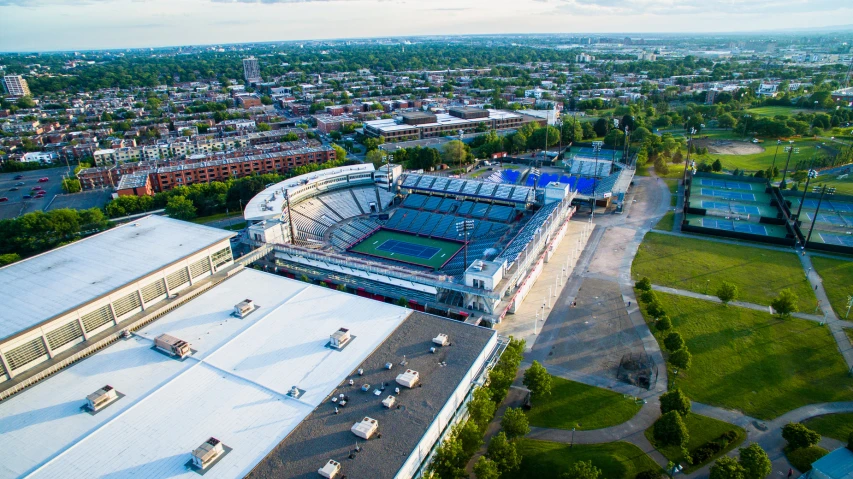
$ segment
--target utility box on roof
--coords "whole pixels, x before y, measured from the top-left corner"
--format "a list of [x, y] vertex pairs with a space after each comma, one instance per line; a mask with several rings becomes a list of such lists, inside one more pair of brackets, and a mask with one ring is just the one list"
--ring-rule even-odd
[[330, 459], [324, 466], [317, 471], [319, 475], [328, 479], [334, 479], [341, 469], [341, 466], [339, 462]]
[[182, 358], [183, 358], [191, 353], [190, 344], [184, 341], [167, 334], [163, 334], [155, 338], [154, 343], [156, 348], [168, 354]]
[[377, 431], [378, 427], [378, 421], [369, 417], [365, 417], [362, 421], [354, 424], [351, 428], [351, 432], [357, 436], [363, 439], [367, 440]]
[[396, 377], [396, 382], [399, 384], [409, 388], [413, 388], [417, 383], [419, 379], [419, 372], [409, 369], [404, 372]]
[[339, 330], [334, 333], [330, 336], [330, 346], [335, 349], [341, 349], [345, 347], [352, 339], [348, 329], [344, 328], [340, 328]]
[[110, 403], [119, 398], [116, 391], [111, 385], [107, 385], [87, 396], [87, 404], [89, 409], [94, 412], [98, 411]]
[[211, 437], [192, 452], [192, 457], [193, 465], [200, 469], [204, 470], [221, 455], [224, 453], [223, 444], [218, 439]]

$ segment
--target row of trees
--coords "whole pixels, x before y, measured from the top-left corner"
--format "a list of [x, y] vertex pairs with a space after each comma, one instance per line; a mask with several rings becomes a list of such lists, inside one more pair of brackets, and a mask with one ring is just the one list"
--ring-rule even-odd
[[25, 214], [16, 218], [0, 220], [0, 266], [64, 245], [78, 239], [104, 230], [112, 226], [102, 211], [96, 207], [88, 210], [58, 209], [46, 212], [38, 211]]
[[635, 287], [640, 292], [640, 301], [645, 305], [647, 313], [655, 320], [655, 329], [663, 333], [670, 331], [666, 335], [663, 340], [664, 347], [669, 353], [667, 358], [672, 366], [685, 370], [690, 368], [692, 360], [692, 356], [679, 332], [672, 331], [673, 325], [671, 320], [664, 309], [662, 304], [654, 291], [652, 290], [649, 278], [645, 277], [636, 283]]
[[[499, 404], [503, 402], [516, 375], [523, 356], [525, 341], [512, 339], [494, 369], [489, 374], [488, 383], [483, 387], [476, 389], [468, 405], [469, 419], [455, 426], [438, 448], [434, 459], [429, 468], [430, 474], [439, 479], [449, 479], [468, 478], [465, 468], [469, 460], [482, 445], [484, 435], [489, 423], [493, 418]], [[526, 416], [519, 410], [508, 409], [502, 422], [503, 430], [490, 440], [486, 456], [480, 458], [474, 468], [478, 479], [497, 479], [503, 474], [515, 470], [519, 467], [521, 459], [514, 440], [530, 431]]]

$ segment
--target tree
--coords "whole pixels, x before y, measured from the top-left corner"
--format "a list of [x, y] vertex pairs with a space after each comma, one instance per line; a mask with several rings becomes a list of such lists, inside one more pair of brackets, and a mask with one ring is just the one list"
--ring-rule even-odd
[[484, 456], [481, 456], [474, 465], [474, 472], [477, 479], [499, 479], [500, 475], [497, 464], [493, 461]]
[[692, 356], [686, 347], [682, 347], [682, 348], [670, 354], [669, 358], [669, 362], [673, 365], [684, 370], [688, 370], [690, 368], [692, 360]]
[[680, 349], [684, 346], [684, 341], [680, 333], [676, 332], [670, 332], [664, 339], [664, 344], [667, 350], [674, 352]]
[[654, 300], [647, 304], [647, 313], [654, 318], [660, 318], [666, 315], [666, 311], [664, 309], [662, 305], [656, 297]]
[[464, 477], [465, 470], [464, 469], [468, 459], [464, 452], [462, 445], [454, 433], [450, 433], [442, 442], [436, 451], [435, 457], [429, 467], [430, 472], [436, 475], [441, 479], [455, 479]]
[[729, 113], [724, 113], [717, 117], [718, 125], [720, 128], [731, 129], [736, 126], [737, 122], [733, 115]]
[[721, 159], [717, 159], [712, 163], [711, 167], [713, 172], [718, 172], [722, 171], [722, 164], [720, 160]]
[[591, 461], [577, 461], [570, 466], [567, 471], [560, 476], [560, 479], [597, 479], [601, 477], [602, 471], [594, 466]]
[[661, 413], [665, 414], [671, 411], [678, 412], [683, 418], [691, 411], [691, 401], [680, 389], [676, 388], [660, 396], [660, 405]]
[[539, 362], [534, 360], [530, 367], [524, 372], [523, 384], [530, 389], [533, 397], [537, 399], [550, 395], [552, 384], [552, 378], [545, 368]]
[[660, 331], [666, 331], [672, 328], [672, 324], [671, 320], [667, 315], [663, 315], [657, 319], [656, 325], [656, 329]]
[[82, 190], [81, 184], [79, 180], [75, 178], [66, 178], [62, 180], [62, 186], [63, 190], [67, 193], [76, 193]]
[[371, 163], [377, 168], [385, 164], [385, 154], [381, 150], [375, 149], [367, 152], [365, 156], [365, 160], [367, 163]]
[[780, 318], [785, 318], [790, 317], [791, 314], [798, 311], [798, 296], [789, 289], [787, 288], [780, 291], [779, 295], [770, 303], [772, 308]]
[[271, 131], [272, 127], [267, 123], [263, 122], [261, 122], [257, 124], [257, 130], [261, 132]]
[[470, 458], [483, 445], [483, 433], [477, 424], [470, 420], [457, 427], [457, 437], [461, 444], [464, 452]]
[[267, 95], [262, 95], [264, 96], [261, 96], [260, 100], [263, 105], [272, 105], [273, 103], [273, 101], [271, 97]]
[[709, 478], [712, 479], [746, 479], [746, 470], [733, 457], [724, 456], [720, 458], [711, 466]]
[[166, 213], [171, 217], [183, 220], [189, 220], [196, 217], [196, 209], [192, 201], [183, 196], [174, 196], [168, 199], [165, 209]]
[[461, 140], [453, 140], [443, 145], [442, 147], [444, 160], [449, 165], [461, 165], [466, 161], [467, 155], [467, 147]]
[[643, 127], [639, 127], [634, 130], [630, 132], [630, 139], [632, 143], [636, 142], [641, 143], [652, 134], [647, 128]]
[[521, 408], [507, 408], [501, 420], [501, 427], [509, 439], [514, 439], [524, 436], [530, 432], [530, 429], [527, 416], [524, 413]]
[[335, 157], [336, 161], [344, 162], [346, 161], [347, 153], [345, 149], [338, 145], [333, 143], [331, 146], [335, 151], [336, 152]]
[[782, 437], [788, 442], [788, 446], [792, 449], [797, 449], [809, 447], [818, 444], [821, 439], [821, 435], [816, 432], [809, 429], [804, 425], [800, 423], [787, 423], [782, 430]]
[[20, 260], [21, 256], [16, 253], [7, 253], [5, 254], [0, 254], [0, 266], [5, 266]]
[[670, 411], [659, 418], [653, 425], [653, 435], [655, 439], [660, 445], [669, 446], [681, 446], [687, 443], [689, 439], [689, 434], [681, 416], [677, 411]]
[[756, 443], [752, 443], [747, 448], [740, 448], [739, 457], [739, 462], [745, 471], [744, 476], [745, 479], [765, 479], [772, 471], [772, 464], [766, 452], [762, 449], [760, 445]]
[[732, 283], [724, 281], [717, 290], [716, 294], [719, 299], [726, 305], [730, 302], [736, 300], [739, 294], [737, 287]]
[[597, 137], [604, 137], [610, 131], [612, 124], [607, 119], [603, 118], [599, 118], [593, 125], [593, 129]]
[[408, 305], [408, 300], [404, 297], [400, 297], [397, 302], [397, 305], [403, 307], [407, 307]]
[[651, 291], [651, 282], [649, 278], [647, 277], [643, 277], [643, 278], [636, 282], [635, 286], [637, 290], [644, 291]]
[[482, 387], [475, 390], [468, 405], [469, 418], [479, 426], [483, 432], [488, 424], [494, 416], [496, 409], [496, 404], [492, 401], [487, 389]]
[[507, 436], [502, 430], [491, 439], [487, 448], [486, 457], [490, 459], [496, 463], [501, 474], [506, 474], [512, 471], [517, 470], [520, 465], [521, 459], [517, 451], [515, 443], [508, 440]]

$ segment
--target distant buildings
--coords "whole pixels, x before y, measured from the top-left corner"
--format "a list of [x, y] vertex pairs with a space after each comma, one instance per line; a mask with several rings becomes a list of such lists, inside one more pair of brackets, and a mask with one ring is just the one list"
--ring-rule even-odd
[[364, 123], [364, 134], [369, 137], [383, 137], [388, 142], [412, 140], [448, 136], [456, 136], [459, 132], [468, 133], [485, 130], [497, 130], [517, 128], [528, 122], [537, 121], [544, 125], [545, 121], [520, 114], [497, 110], [484, 109], [469, 107], [456, 107], [448, 109], [448, 113], [416, 112], [407, 112], [402, 114], [399, 120], [389, 119], [370, 121]]
[[26, 80], [21, 75], [6, 75], [3, 79], [5, 88], [9, 95], [17, 97], [27, 96], [31, 95], [31, 93]]
[[258, 60], [254, 56], [243, 59], [244, 77], [247, 82], [251, 83], [260, 82], [261, 78]]
[[575, 61], [577, 63], [589, 63], [595, 60], [595, 57], [587, 54], [585, 53], [581, 53], [577, 55], [576, 54]]

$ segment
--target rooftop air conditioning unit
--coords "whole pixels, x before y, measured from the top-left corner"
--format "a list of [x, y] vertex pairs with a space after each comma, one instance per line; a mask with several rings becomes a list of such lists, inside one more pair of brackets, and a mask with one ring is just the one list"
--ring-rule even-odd
[[389, 395], [387, 398], [382, 401], [382, 403], [385, 408], [389, 408], [389, 409], [393, 407], [396, 401], [395, 397], [393, 395]]
[[218, 439], [211, 437], [192, 452], [192, 457], [193, 465], [199, 469], [203, 470], [210, 466], [211, 464], [225, 452], [223, 445]]
[[107, 385], [87, 396], [87, 403], [88, 407], [91, 411], [96, 412], [102, 409], [112, 402], [118, 399], [117, 391], [111, 385]]
[[339, 330], [334, 333], [330, 336], [330, 347], [337, 349], [343, 349], [352, 339], [348, 329], [344, 328], [340, 328]]
[[351, 432], [357, 436], [363, 439], [368, 440], [378, 429], [378, 421], [369, 417], [365, 417], [362, 421], [354, 424], [351, 428]]
[[239, 303], [234, 306], [234, 313], [237, 317], [241, 318], [245, 317], [256, 309], [254, 302], [250, 299], [245, 299]]
[[324, 466], [317, 471], [319, 475], [328, 479], [334, 479], [341, 469], [341, 466], [339, 462], [330, 459]]
[[191, 354], [190, 344], [184, 341], [167, 334], [163, 334], [155, 338], [154, 343], [156, 348], [170, 355], [176, 356], [183, 359], [187, 355]]
[[448, 337], [445, 333], [441, 333], [436, 336], [436, 337], [432, 339], [432, 342], [440, 346], [446, 346], [448, 343]]
[[419, 379], [419, 372], [409, 369], [404, 372], [396, 377], [396, 382], [401, 385], [409, 388], [413, 388], [417, 383]]

